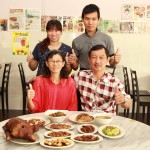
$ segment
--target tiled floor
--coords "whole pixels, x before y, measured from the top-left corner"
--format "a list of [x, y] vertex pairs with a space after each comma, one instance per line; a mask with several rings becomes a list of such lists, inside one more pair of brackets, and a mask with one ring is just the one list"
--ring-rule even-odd
[[[2, 117], [2, 112], [0, 109], [0, 121], [1, 121], [14, 117], [18, 116], [23, 115], [22, 111], [20, 110], [9, 110], [8, 114], [6, 111], [5, 113], [5, 117]], [[146, 116], [144, 122], [141, 116], [140, 118], [141, 122], [146, 123]], [[121, 113], [118, 115], [123, 116], [123, 114]], [[146, 124], [150, 125], [150, 121], [149, 123]]]

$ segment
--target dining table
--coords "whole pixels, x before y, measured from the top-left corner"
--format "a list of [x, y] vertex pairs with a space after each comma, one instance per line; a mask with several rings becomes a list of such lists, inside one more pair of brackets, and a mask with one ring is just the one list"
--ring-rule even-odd
[[[97, 135], [103, 138], [103, 140], [96, 143], [92, 142], [87, 143], [81, 142], [80, 143], [75, 141], [73, 146], [66, 148], [62, 147], [58, 147], [52, 148], [51, 147], [45, 149], [52, 149], [60, 148], [58, 149], [77, 150], [150, 150], [150, 126], [135, 120], [128, 118], [127, 118], [120, 116], [115, 115], [109, 125], [115, 125], [119, 127], [124, 130], [124, 135], [120, 136], [117, 138], [109, 138], [104, 136], [100, 134], [100, 132], [95, 133], [95, 135]], [[6, 140], [5, 135], [5, 134], [2, 127], [10, 120], [8, 118], [7, 120], [1, 121], [0, 124], [0, 149], [3, 150], [14, 150], [12, 149], [19, 150], [39, 150], [44, 149], [46, 148], [41, 145], [40, 143], [28, 144], [21, 143], [17, 142], [13, 142], [13, 140], [9, 141]], [[68, 111], [67, 116], [64, 122], [62, 123], [67, 123], [72, 125], [74, 127], [71, 131], [75, 133], [73, 134], [79, 134], [78, 127], [82, 125], [79, 123], [71, 119], [72, 115], [77, 115], [84, 112], [80, 111]], [[47, 123], [45, 124], [51, 124], [50, 120], [49, 119], [45, 114], [46, 113], [33, 113], [31, 114], [23, 115], [18, 117], [26, 120], [28, 118], [34, 118], [38, 117], [43, 118]], [[42, 126], [38, 132], [40, 134], [41, 142], [44, 138], [44, 133], [48, 131], [45, 127], [46, 126]], [[95, 120], [89, 124], [95, 125], [97, 127], [98, 131], [103, 125], [96, 124]], [[89, 112], [87, 113], [93, 116], [94, 116], [96, 112]]]

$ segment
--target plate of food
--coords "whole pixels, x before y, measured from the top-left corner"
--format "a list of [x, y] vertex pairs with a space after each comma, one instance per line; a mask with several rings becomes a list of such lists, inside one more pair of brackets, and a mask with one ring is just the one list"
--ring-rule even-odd
[[50, 124], [44, 127], [46, 128], [46, 129], [54, 131], [61, 131], [59, 130], [64, 131], [71, 130], [75, 127], [73, 125], [65, 123], [53, 123], [51, 124]]
[[44, 136], [48, 138], [68, 138], [72, 136], [73, 134], [74, 136], [74, 132], [70, 131], [48, 131], [44, 133]]
[[30, 123], [30, 125], [43, 124], [43, 126], [49, 124], [50, 122], [51, 121], [47, 118], [41, 117], [26, 117], [28, 118], [23, 118], [24, 120], [28, 120], [26, 121]]
[[40, 142], [40, 145], [44, 147], [54, 149], [67, 148], [72, 147], [74, 145], [74, 141], [70, 140], [70, 139], [56, 138], [54, 139], [44, 139], [44, 140]]
[[113, 139], [120, 138], [125, 135], [125, 130], [122, 128], [116, 125], [105, 125], [98, 128], [98, 130], [99, 134], [105, 137]]
[[77, 128], [77, 130], [81, 133], [86, 133], [93, 134], [97, 132], [97, 127], [95, 125], [89, 124], [81, 124], [83, 125], [79, 125]]
[[41, 133], [37, 132], [35, 132], [34, 135], [36, 139], [37, 140], [33, 142], [25, 139], [17, 138], [12, 138], [10, 141], [17, 144], [28, 145], [37, 144], [35, 143], [40, 143], [40, 140], [41, 142], [44, 138], [44, 137]]
[[87, 143], [88, 144], [97, 143], [103, 140], [103, 137], [99, 136], [100, 135], [90, 134], [77, 134], [72, 136], [71, 135], [71, 140], [72, 140], [79, 143]]
[[86, 113], [81, 113], [77, 114], [74, 114], [69, 116], [69, 120], [77, 123], [92, 123], [94, 121], [94, 117], [93, 116]]
[[45, 114], [51, 121], [55, 123], [58, 122], [59, 123], [64, 121], [67, 117], [68, 110], [47, 110], [45, 113]]

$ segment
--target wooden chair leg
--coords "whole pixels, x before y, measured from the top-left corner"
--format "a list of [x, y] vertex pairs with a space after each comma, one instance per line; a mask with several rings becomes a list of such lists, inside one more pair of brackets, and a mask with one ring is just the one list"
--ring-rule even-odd
[[142, 119], [144, 122], [145, 118], [145, 106], [143, 106], [143, 108]]
[[1, 96], [2, 106], [2, 112], [3, 118], [5, 116], [5, 112], [4, 103], [4, 94], [3, 92]]
[[26, 114], [26, 93], [23, 93], [23, 114]]
[[6, 106], [7, 114], [9, 110], [8, 101], [8, 91], [6, 91]]
[[132, 117], [130, 118], [134, 119], [135, 106], [135, 102], [133, 98], [132, 109]]
[[150, 120], [150, 106], [148, 106], [147, 109], [147, 124], [149, 124]]
[[139, 120], [139, 104], [137, 102], [136, 113], [136, 120], [140, 121]]

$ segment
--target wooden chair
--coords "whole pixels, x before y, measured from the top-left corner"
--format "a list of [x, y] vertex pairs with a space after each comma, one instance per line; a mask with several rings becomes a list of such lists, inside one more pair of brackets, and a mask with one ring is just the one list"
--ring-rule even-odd
[[[144, 121], [145, 115], [145, 107], [147, 107], [147, 122], [149, 122], [149, 118], [150, 118], [149, 114], [150, 108], [150, 96], [141, 96], [139, 93], [139, 87], [138, 80], [137, 76], [136, 71], [131, 69], [130, 71], [131, 73], [132, 89], [133, 93], [133, 107], [135, 107], [135, 102], [137, 103], [136, 108], [136, 119], [139, 120], [140, 109], [140, 105], [143, 109], [143, 113], [142, 115]], [[134, 113], [134, 108], [133, 111], [132, 113]]]
[[[124, 82], [125, 88], [125, 92], [130, 95], [131, 95], [130, 91], [130, 86], [128, 74], [127, 67], [122, 66], [124, 67], [122, 67], [123, 69]], [[124, 117], [129, 117], [129, 109], [124, 109]], [[133, 96], [131, 96], [131, 97], [132, 97]]]
[[[9, 80], [11, 65], [11, 63], [6, 63], [4, 68], [2, 82], [2, 86], [0, 88], [0, 92], [2, 104], [2, 113], [4, 117], [5, 115], [5, 106], [4, 102], [6, 102], [6, 106], [7, 112], [7, 114], [9, 109], [8, 100], [8, 90]], [[6, 99], [7, 100], [4, 99], [5, 97]]]
[[113, 75], [114, 75], [116, 68], [117, 67], [112, 67], [108, 65], [106, 65], [106, 70]]
[[24, 115], [25, 113], [26, 115], [26, 103], [27, 91], [29, 84], [30, 83], [26, 82], [26, 80], [23, 67], [22, 63], [19, 63], [18, 66], [20, 75], [22, 88], [23, 100], [23, 110], [22, 110]]

